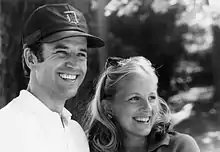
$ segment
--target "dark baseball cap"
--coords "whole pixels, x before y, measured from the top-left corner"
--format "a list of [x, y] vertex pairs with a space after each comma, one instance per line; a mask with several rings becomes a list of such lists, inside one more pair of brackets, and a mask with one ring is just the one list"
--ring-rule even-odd
[[88, 29], [86, 21], [84, 15], [77, 9], [68, 4], [48, 4], [37, 8], [30, 16], [27, 20], [26, 24], [25, 24], [22, 37], [23, 45], [29, 45], [34, 44], [40, 42], [48, 43], [57, 41], [65, 38], [72, 37], [82, 36], [87, 38], [87, 46], [90, 48], [98, 48], [104, 46], [104, 41], [98, 37], [95, 36], [88, 33]]

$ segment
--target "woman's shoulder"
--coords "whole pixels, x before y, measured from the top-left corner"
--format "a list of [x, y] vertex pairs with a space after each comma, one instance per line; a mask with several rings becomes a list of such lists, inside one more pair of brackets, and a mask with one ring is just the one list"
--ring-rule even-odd
[[172, 132], [170, 132], [168, 133], [170, 137], [170, 140], [174, 142], [182, 142], [195, 141], [193, 137], [187, 134], [178, 132], [176, 131]]
[[176, 132], [171, 132], [170, 134], [169, 132], [170, 140], [170, 144], [168, 144], [178, 151], [179, 149], [179, 152], [200, 152], [199, 148], [194, 138], [191, 136], [187, 134]]

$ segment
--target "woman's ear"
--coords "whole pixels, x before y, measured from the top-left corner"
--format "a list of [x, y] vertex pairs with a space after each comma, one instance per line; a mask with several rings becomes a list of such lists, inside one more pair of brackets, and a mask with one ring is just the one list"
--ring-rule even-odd
[[106, 112], [108, 114], [113, 115], [114, 114], [112, 109], [111, 102], [108, 100], [103, 99], [102, 101], [102, 105], [105, 113]]
[[24, 51], [24, 53], [23, 53], [26, 65], [31, 69], [33, 69], [34, 66], [37, 62], [37, 57], [32, 53], [34, 52], [31, 52], [30, 48], [25, 48]]

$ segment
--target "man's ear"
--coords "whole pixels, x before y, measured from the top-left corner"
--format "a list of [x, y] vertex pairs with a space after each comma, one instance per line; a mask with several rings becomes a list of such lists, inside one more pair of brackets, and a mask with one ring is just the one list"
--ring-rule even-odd
[[32, 69], [37, 62], [38, 61], [37, 58], [33, 53], [34, 52], [31, 52], [30, 48], [25, 48], [24, 51], [24, 53], [23, 53], [26, 65], [31, 69]]

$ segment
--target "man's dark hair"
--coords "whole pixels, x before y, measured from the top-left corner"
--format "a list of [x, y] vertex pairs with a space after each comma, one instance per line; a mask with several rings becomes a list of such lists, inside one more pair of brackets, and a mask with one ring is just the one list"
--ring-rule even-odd
[[[29, 48], [32, 53], [37, 57], [38, 62], [42, 62], [44, 61], [43, 54], [43, 50], [42, 43], [36, 43], [34, 44], [23, 47], [25, 48], [22, 49]], [[28, 77], [29, 77], [30, 73], [30, 70], [28, 66], [27, 67], [24, 57], [24, 53], [22, 56], [22, 66], [24, 71], [24, 75]]]

